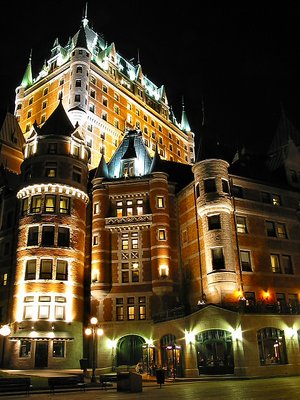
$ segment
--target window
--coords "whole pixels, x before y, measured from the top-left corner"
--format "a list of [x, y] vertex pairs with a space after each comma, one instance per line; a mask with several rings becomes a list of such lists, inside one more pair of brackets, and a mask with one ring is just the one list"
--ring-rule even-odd
[[41, 196], [39, 195], [35, 196], [34, 195], [31, 199], [31, 213], [40, 213], [41, 211]]
[[266, 221], [266, 224], [267, 236], [272, 237], [276, 237], [275, 223], [272, 221]]
[[132, 200], [127, 200], [126, 203], [126, 215], [131, 217], [132, 215], [133, 217], [133, 206], [132, 208], [133, 203]]
[[76, 79], [75, 83], [75, 87], [81, 87], [81, 80], [80, 79]]
[[52, 279], [52, 275], [53, 261], [50, 259], [43, 259], [41, 260], [40, 271], [40, 275], [39, 279]]
[[41, 242], [42, 246], [53, 246], [54, 244], [54, 226], [43, 226], [42, 229], [42, 240]]
[[165, 229], [158, 229], [158, 240], [163, 241], [167, 240], [166, 239], [166, 233]]
[[273, 273], [281, 273], [280, 263], [280, 259], [278, 254], [271, 254], [270, 257], [271, 265], [271, 269]]
[[157, 208], [164, 208], [165, 206], [164, 201], [164, 197], [162, 196], [157, 196]]
[[53, 350], [52, 354], [53, 358], [64, 358], [65, 354], [65, 342], [63, 341], [53, 341]]
[[56, 273], [56, 280], [67, 280], [68, 278], [68, 265], [67, 261], [63, 260], [57, 260]]
[[286, 239], [287, 237], [286, 228], [284, 223], [277, 223], [277, 237], [280, 238]]
[[32, 342], [28, 340], [21, 340], [20, 343], [20, 351], [19, 356], [22, 358], [30, 357], [31, 355], [31, 344]]
[[118, 321], [123, 320], [124, 320], [124, 311], [123, 302], [123, 298], [117, 298], [116, 301], [116, 318]]
[[98, 235], [93, 235], [93, 246], [95, 246], [99, 244]]
[[33, 305], [25, 305], [24, 308], [24, 319], [32, 319], [33, 317]]
[[285, 331], [270, 327], [261, 329], [257, 333], [257, 337], [259, 350], [260, 362], [261, 365], [278, 364], [287, 364], [287, 360], [285, 340], [284, 332]]
[[236, 218], [237, 232], [240, 233], [247, 233], [246, 217], [238, 216]]
[[138, 199], [137, 202], [137, 210], [136, 214], [139, 215], [143, 215], [143, 201], [142, 199]]
[[122, 268], [122, 283], [137, 282], [139, 282], [139, 263], [137, 262], [133, 262], [131, 263], [122, 263], [121, 270]]
[[293, 270], [291, 256], [287, 255], [282, 255], [282, 262], [283, 272], [286, 274], [293, 274]]
[[204, 187], [205, 193], [209, 193], [216, 192], [216, 186], [215, 179], [213, 178], [208, 178], [210, 179], [205, 179], [204, 182]]
[[134, 176], [134, 160], [125, 160], [127, 161], [123, 161], [123, 176], [126, 177], [130, 176]]
[[54, 195], [45, 195], [45, 213], [53, 213], [55, 212], [55, 208], [56, 196]]
[[69, 247], [70, 243], [70, 232], [69, 228], [61, 227], [58, 228], [58, 233], [57, 246], [64, 247]]
[[45, 172], [45, 177], [56, 177], [57, 171], [57, 164], [53, 162], [48, 162], [50, 163], [46, 163]]
[[213, 270], [224, 269], [225, 267], [224, 257], [223, 252], [223, 248], [221, 247], [216, 247], [218, 248], [213, 248], [211, 249], [212, 261], [212, 266]]
[[281, 205], [281, 200], [280, 196], [276, 194], [272, 194], [272, 204], [277, 206]]
[[144, 296], [142, 296], [138, 298], [139, 306], [138, 305], [139, 320], [143, 320], [146, 319], [146, 297]]
[[220, 216], [219, 214], [215, 214], [207, 217], [208, 223], [208, 229], [211, 230], [217, 229], [221, 229], [221, 225]]
[[196, 192], [196, 196], [197, 198], [200, 197], [200, 186], [198, 182], [195, 187]]
[[228, 193], [229, 195], [230, 191], [229, 188], [229, 184], [228, 180], [226, 180], [222, 178], [221, 180], [222, 182], [222, 190], [224, 193]]
[[252, 272], [251, 264], [250, 251], [242, 250], [240, 252], [240, 258], [242, 271]]
[[38, 310], [38, 318], [41, 319], [47, 319], [49, 318], [50, 306], [48, 305], [39, 305]]
[[75, 158], [79, 158], [79, 146], [75, 146], [74, 144], [73, 149], [73, 155]]
[[27, 260], [26, 264], [25, 279], [26, 280], [35, 280], [36, 278], [36, 259], [30, 259], [32, 260]]
[[117, 217], [120, 218], [123, 216], [123, 205], [122, 201], [118, 201], [116, 204], [117, 210], [116, 208]]
[[134, 306], [128, 306], [127, 309], [127, 319], [130, 320], [134, 320], [135, 318], [135, 311]]
[[82, 70], [82, 66], [77, 66], [76, 71], [76, 73], [82, 73], [83, 69]]
[[26, 198], [24, 198], [22, 202], [22, 215], [24, 215], [28, 213], [28, 209], [29, 205], [28, 197]]
[[104, 86], [102, 88], [103, 92], [107, 93], [108, 91], [108, 89], [106, 85], [102, 85]]
[[70, 198], [65, 196], [60, 196], [59, 207], [59, 212], [62, 214], [69, 214], [70, 210]]
[[254, 307], [256, 303], [255, 294], [255, 292], [246, 292], [244, 293], [246, 301], [246, 306], [249, 307]]
[[64, 320], [65, 318], [65, 306], [59, 305], [55, 305], [54, 311], [55, 313], [55, 319], [58, 320]]
[[27, 246], [37, 246], [38, 244], [38, 226], [32, 226], [34, 227], [30, 227], [28, 230]]
[[75, 94], [74, 101], [76, 102], [80, 102], [81, 99], [79, 94]]

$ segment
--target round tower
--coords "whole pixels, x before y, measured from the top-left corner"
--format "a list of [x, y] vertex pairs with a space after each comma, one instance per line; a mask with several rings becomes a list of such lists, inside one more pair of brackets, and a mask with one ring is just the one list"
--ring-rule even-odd
[[152, 279], [152, 289], [155, 295], [160, 295], [171, 293], [173, 290], [173, 272], [171, 267], [170, 250], [170, 223], [169, 202], [168, 175], [163, 172], [152, 172], [153, 177], [150, 181], [150, 206], [152, 213], [152, 221], [150, 234], [151, 246], [151, 257]]
[[82, 356], [82, 330], [84, 303], [84, 252], [85, 242], [88, 169], [89, 150], [83, 139], [70, 122], [61, 102], [41, 128], [35, 126], [25, 145], [24, 154], [25, 158], [21, 168], [22, 185], [17, 194], [20, 205], [15, 280], [12, 311], [13, 343], [9, 366], [13, 368], [78, 368], [78, 361]]
[[81, 127], [87, 119], [88, 103], [89, 94], [88, 96], [89, 84], [89, 74], [91, 58], [91, 54], [88, 49], [85, 32], [84, 24], [82, 24], [76, 39], [76, 44], [71, 54], [70, 69], [70, 101], [68, 109], [68, 115], [74, 126], [77, 122]]
[[224, 160], [211, 158], [199, 162], [194, 165], [192, 169], [195, 177], [197, 212], [202, 232], [202, 238], [201, 242], [203, 270], [207, 278], [207, 288], [204, 289], [208, 302], [219, 303], [222, 301], [230, 301], [234, 299], [234, 294], [239, 288], [239, 270], [235, 240], [234, 210], [230, 194], [230, 190], [228, 170], [229, 164]]

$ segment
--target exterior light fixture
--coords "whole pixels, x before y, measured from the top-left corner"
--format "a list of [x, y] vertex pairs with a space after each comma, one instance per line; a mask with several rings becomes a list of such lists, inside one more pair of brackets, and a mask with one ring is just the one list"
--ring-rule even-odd
[[96, 367], [96, 349], [97, 345], [96, 336], [102, 336], [104, 332], [102, 328], [98, 327], [98, 319], [95, 317], [91, 317], [90, 322], [90, 326], [88, 326], [85, 330], [85, 334], [88, 336], [92, 335], [92, 371], [91, 382], [96, 382], [96, 373], [95, 375]]

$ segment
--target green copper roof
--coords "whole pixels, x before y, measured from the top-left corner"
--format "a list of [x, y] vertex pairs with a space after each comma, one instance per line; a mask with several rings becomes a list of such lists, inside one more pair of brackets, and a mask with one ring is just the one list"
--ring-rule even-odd
[[26, 88], [32, 85], [33, 81], [32, 76], [32, 69], [31, 62], [32, 54], [30, 54], [29, 61], [25, 72], [22, 80], [21, 85], [24, 88]]

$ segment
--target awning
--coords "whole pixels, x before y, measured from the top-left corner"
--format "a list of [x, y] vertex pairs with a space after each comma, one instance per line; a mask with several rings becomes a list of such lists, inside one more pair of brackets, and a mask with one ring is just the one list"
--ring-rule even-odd
[[33, 331], [19, 331], [10, 335], [9, 338], [11, 340], [18, 340], [22, 339], [31, 340], [58, 340], [67, 341], [74, 340], [74, 338], [69, 332], [47, 331], [37, 331], [31, 330]]

